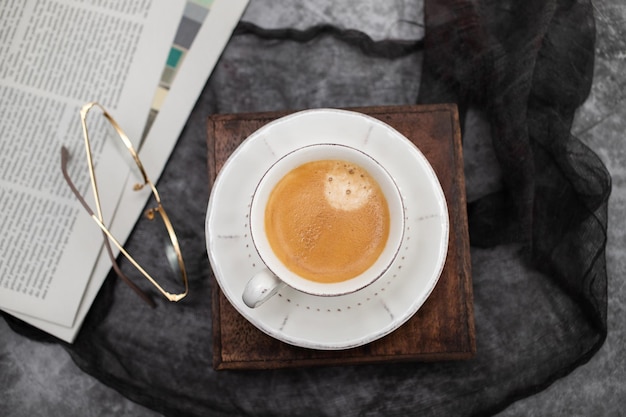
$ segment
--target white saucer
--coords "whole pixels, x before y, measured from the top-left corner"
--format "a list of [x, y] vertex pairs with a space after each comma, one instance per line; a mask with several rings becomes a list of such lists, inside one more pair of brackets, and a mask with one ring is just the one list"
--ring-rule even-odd
[[[218, 283], [227, 298], [236, 310], [260, 330], [277, 339], [301, 347], [330, 350], [351, 348], [371, 342], [393, 331], [415, 314], [430, 294], [439, 278], [447, 255], [449, 228], [448, 212], [444, 195], [434, 171], [424, 156], [409, 140], [385, 123], [360, 113], [331, 109], [317, 109], [298, 112], [269, 123], [251, 135], [234, 151], [217, 176], [209, 200], [205, 228], [209, 258]], [[397, 183], [405, 203], [406, 228], [401, 250], [390, 270], [373, 284], [355, 293], [336, 297], [320, 297], [301, 293], [288, 287], [256, 309], [250, 309], [243, 303], [241, 296], [246, 283], [263, 265], [253, 246], [249, 231], [248, 216], [251, 199], [258, 181], [271, 164], [285, 154], [299, 147], [321, 142], [345, 144], [360, 149], [376, 158], [388, 171]]]

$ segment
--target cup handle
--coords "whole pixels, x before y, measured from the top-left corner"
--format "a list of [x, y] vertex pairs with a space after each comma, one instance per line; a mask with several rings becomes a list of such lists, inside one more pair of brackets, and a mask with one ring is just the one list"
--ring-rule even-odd
[[252, 277], [248, 282], [242, 295], [243, 302], [250, 308], [255, 308], [261, 305], [286, 285], [267, 269], [264, 269]]

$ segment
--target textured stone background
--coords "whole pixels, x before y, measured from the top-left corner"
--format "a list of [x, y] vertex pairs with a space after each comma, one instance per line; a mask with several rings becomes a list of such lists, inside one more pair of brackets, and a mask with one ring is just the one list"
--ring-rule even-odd
[[[594, 2], [597, 29], [596, 62], [593, 88], [590, 97], [579, 111], [573, 132], [600, 155], [613, 177], [613, 188], [609, 205], [609, 227], [607, 261], [609, 278], [608, 337], [603, 347], [589, 362], [553, 384], [541, 393], [518, 401], [498, 415], [502, 417], [524, 416], [620, 416], [626, 413], [626, 368], [626, 288], [623, 277], [626, 270], [626, 255], [623, 250], [626, 239], [626, 147], [623, 143], [626, 127], [626, 7], [621, 0], [602, 0]], [[0, 414], [11, 417], [60, 415], [67, 416], [154, 416], [159, 415], [128, 400], [79, 370], [60, 346], [36, 343], [15, 334], [0, 319]], [[379, 1], [375, 0], [312, 0], [305, 3], [282, 0], [252, 0], [243, 19], [267, 28], [296, 27], [302, 29], [318, 23], [326, 23], [365, 31], [375, 39], [389, 38], [418, 39], [423, 36], [421, 2], [404, 0]], [[414, 101], [419, 85], [419, 66], [414, 62], [400, 62], [403, 71], [416, 71], [415, 85], [394, 86], [391, 79], [389, 95], [381, 100], [399, 103]], [[466, 122], [474, 124], [474, 132], [481, 129], [480, 115], [470, 115]], [[227, 49], [219, 66], [228, 65], [230, 56], [236, 56], [237, 51]]]

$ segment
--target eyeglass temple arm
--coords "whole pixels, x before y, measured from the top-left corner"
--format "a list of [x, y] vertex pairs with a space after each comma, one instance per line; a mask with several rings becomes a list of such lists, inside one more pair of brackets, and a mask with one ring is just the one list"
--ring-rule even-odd
[[[113, 268], [116, 273], [130, 288], [134, 290], [137, 295], [149, 305], [153, 308], [157, 306], [154, 301], [122, 272], [113, 254], [107, 234], [103, 230], [102, 232], [107, 252], [112, 264]], [[94, 213], [80, 193], [67, 172], [67, 164], [69, 157], [69, 151], [62, 145], [61, 152], [61, 167], [64, 178], [80, 203], [92, 218], [96, 218]]]

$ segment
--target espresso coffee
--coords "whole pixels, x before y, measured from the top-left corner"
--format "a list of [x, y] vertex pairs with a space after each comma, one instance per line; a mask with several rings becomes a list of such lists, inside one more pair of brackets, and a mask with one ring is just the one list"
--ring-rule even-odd
[[288, 269], [302, 277], [317, 282], [331, 283], [344, 281], [357, 276], [369, 268], [377, 259], [385, 247], [389, 235], [390, 219], [388, 204], [378, 183], [366, 170], [356, 164], [341, 160], [319, 160], [306, 163], [292, 170], [279, 181], [271, 192], [265, 211], [265, 227], [268, 240], [275, 254]]

